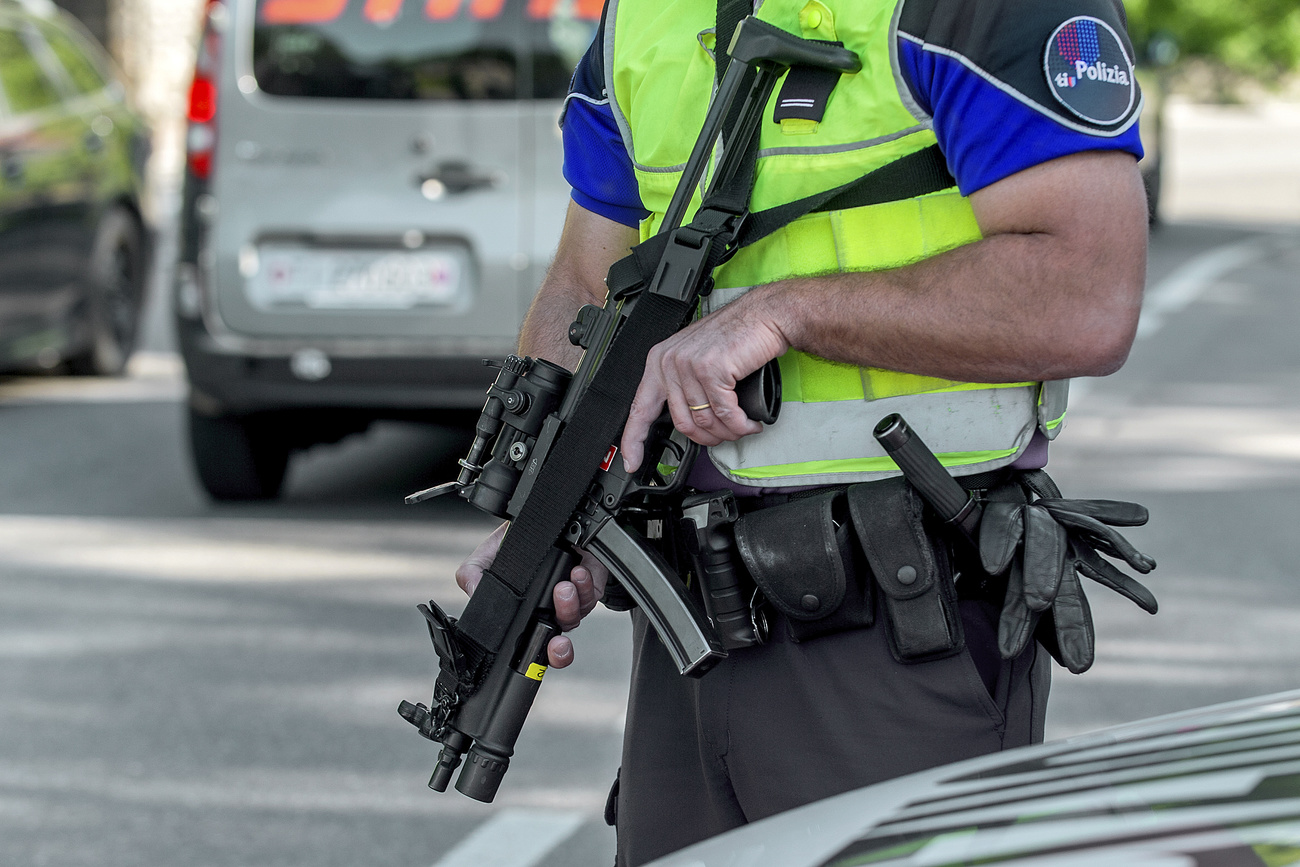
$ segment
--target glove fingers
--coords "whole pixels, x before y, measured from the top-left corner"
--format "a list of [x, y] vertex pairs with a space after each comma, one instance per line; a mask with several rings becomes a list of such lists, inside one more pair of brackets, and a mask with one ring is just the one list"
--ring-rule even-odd
[[1126, 597], [1148, 613], [1155, 614], [1158, 608], [1158, 603], [1151, 591], [1138, 581], [1121, 572], [1085, 544], [1073, 543], [1071, 547], [1079, 571], [1087, 577]]
[[1027, 645], [1037, 618], [1025, 603], [1023, 592], [1023, 578], [1019, 561], [1014, 561], [1008, 575], [1008, 585], [999, 623], [998, 636], [999, 653], [1003, 659], [1012, 659], [1020, 655]]
[[990, 575], [1002, 574], [1011, 563], [1023, 534], [1022, 505], [1004, 502], [992, 502], [985, 506], [979, 529], [979, 547], [982, 568]]
[[1035, 502], [1054, 513], [1059, 510], [1069, 511], [1085, 515], [1112, 526], [1141, 526], [1147, 523], [1149, 516], [1148, 510], [1139, 504], [1129, 502], [1103, 499], [1043, 499]]
[[1057, 597], [1052, 609], [1053, 613], [1061, 662], [1073, 673], [1078, 674], [1088, 670], [1093, 663], [1095, 655], [1095, 637], [1089, 607], [1081, 586], [1073, 568], [1067, 568], [1062, 578]]
[[1146, 574], [1156, 567], [1155, 561], [1147, 555], [1141, 553], [1121, 534], [1097, 520], [1086, 515], [1059, 508], [1054, 510], [1050, 507], [1045, 507], [1059, 523], [1085, 537], [1095, 547], [1114, 557], [1122, 559], [1137, 571]]
[[1056, 596], [1065, 566], [1068, 544], [1067, 532], [1046, 510], [1035, 504], [1024, 507], [1024, 522], [1023, 593], [1027, 607], [1032, 611], [1039, 612], [1049, 607]]

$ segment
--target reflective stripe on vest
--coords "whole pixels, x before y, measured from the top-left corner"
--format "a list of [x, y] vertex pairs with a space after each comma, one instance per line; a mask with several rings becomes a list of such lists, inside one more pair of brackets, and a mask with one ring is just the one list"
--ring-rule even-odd
[[[946, 443], [945, 465], [962, 475], [1001, 468], [1027, 444], [1036, 424], [1037, 386], [1012, 385], [1001, 388], [988, 388], [886, 397], [870, 402], [870, 412], [864, 415], [862, 401], [783, 402], [780, 421], [760, 434], [710, 448], [710, 458], [734, 480], [750, 484], [773, 485], [816, 485], [846, 482], [846, 473], [855, 481], [868, 481], [897, 475], [897, 467], [871, 435], [876, 420], [892, 412], [901, 412], [915, 430], [925, 430], [924, 438]], [[799, 455], [798, 461], [788, 462], [787, 455]]]
[[[900, 413], [955, 474], [964, 475], [1007, 465], [1027, 447], [1036, 426], [1054, 437], [1065, 411], [1065, 384], [972, 384], [837, 363], [792, 350], [782, 356], [783, 404], [780, 420], [757, 435], [709, 449], [712, 460], [731, 480], [773, 487], [872, 480], [898, 473], [870, 435], [876, 421], [892, 412]], [[931, 129], [908, 110], [895, 54], [896, 16], [902, 5], [894, 0], [765, 0], [757, 16], [802, 37], [843, 42], [862, 56], [864, 72], [840, 79], [821, 123], [783, 126], [771, 122], [772, 103], [763, 124], [751, 209], [762, 210], [837, 186], [936, 142]], [[651, 214], [640, 226], [643, 240], [657, 232], [713, 93], [713, 4], [682, 0], [608, 0], [605, 49], [606, 88], [635, 172], [642, 201]], [[700, 307], [704, 314], [742, 295], [749, 287], [793, 276], [889, 269], [913, 263], [981, 238], [968, 201], [955, 190], [874, 206], [808, 215], [743, 250], [715, 272], [716, 290]], [[699, 205], [698, 189], [687, 218]]]

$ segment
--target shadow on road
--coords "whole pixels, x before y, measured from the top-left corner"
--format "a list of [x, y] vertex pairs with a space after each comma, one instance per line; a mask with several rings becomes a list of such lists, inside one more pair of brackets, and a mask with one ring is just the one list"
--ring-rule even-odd
[[267, 503], [211, 503], [198, 485], [189, 462], [183, 403], [150, 395], [140, 400], [130, 383], [78, 382], [72, 379], [11, 377], [0, 381], [0, 437], [6, 457], [0, 461], [0, 514], [59, 515], [150, 518], [215, 516], [334, 519], [455, 520], [478, 514], [456, 497], [414, 507], [403, 505], [404, 495], [455, 477], [456, 461], [465, 452], [470, 434], [462, 429], [429, 424], [384, 422], [335, 444], [318, 446], [294, 456], [281, 500]]

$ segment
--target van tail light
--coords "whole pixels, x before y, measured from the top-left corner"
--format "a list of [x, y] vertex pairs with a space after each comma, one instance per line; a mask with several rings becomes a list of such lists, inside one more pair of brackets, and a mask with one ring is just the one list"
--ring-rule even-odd
[[193, 123], [210, 123], [216, 116], [216, 84], [206, 76], [196, 75], [190, 90], [188, 114], [189, 121]]
[[218, 90], [217, 81], [222, 36], [226, 13], [224, 4], [218, 0], [208, 0], [205, 11], [205, 22], [197, 53], [194, 77], [190, 87], [187, 114], [188, 125], [186, 146], [188, 168], [197, 178], [206, 180], [211, 176], [216, 142], [216, 125]]

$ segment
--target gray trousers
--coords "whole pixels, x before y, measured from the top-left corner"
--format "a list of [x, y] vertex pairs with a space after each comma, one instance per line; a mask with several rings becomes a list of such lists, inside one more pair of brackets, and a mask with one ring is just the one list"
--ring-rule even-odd
[[[991, 656], [997, 681], [990, 687], [978, 672], [970, 650], [941, 660], [903, 666], [892, 658], [879, 611], [875, 626], [794, 644], [785, 638], [785, 625], [778, 617], [767, 645], [737, 651], [699, 680], [680, 676], [644, 616], [634, 611], [633, 673], [617, 798], [617, 866], [633, 867], [727, 830], [818, 799], [942, 764], [1042, 740], [1051, 658], [1033, 645], [1019, 659], [999, 663]], [[962, 602], [968, 645], [986, 654], [996, 612], [978, 603]]]

